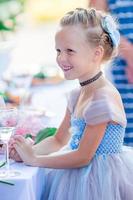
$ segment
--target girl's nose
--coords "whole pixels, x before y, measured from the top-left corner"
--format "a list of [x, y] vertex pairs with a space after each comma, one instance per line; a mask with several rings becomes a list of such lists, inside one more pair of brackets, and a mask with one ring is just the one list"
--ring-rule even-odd
[[58, 58], [57, 58], [59, 62], [63, 63], [66, 62], [66, 54], [63, 52], [61, 52], [59, 56], [58, 54]]

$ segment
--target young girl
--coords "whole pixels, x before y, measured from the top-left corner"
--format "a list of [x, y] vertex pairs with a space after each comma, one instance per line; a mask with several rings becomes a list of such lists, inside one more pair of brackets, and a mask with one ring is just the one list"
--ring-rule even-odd
[[[117, 50], [119, 43], [119, 35], [114, 21], [111, 16], [102, 13], [93, 9], [85, 9], [79, 8], [66, 14], [60, 21], [60, 26], [55, 38], [57, 55], [57, 61], [64, 73], [66, 79], [78, 79], [81, 87], [71, 92], [65, 117], [55, 136], [47, 138], [40, 143], [32, 147], [24, 138], [19, 136], [15, 137], [14, 147], [25, 164], [35, 166], [49, 168], [46, 178], [46, 184], [44, 190], [44, 199], [49, 200], [133, 200], [133, 152], [130, 148], [123, 149], [123, 140], [126, 124], [126, 119], [120, 95], [116, 89], [103, 75], [101, 70], [101, 66], [105, 61], [109, 61]], [[14, 152], [11, 152], [11, 156], [14, 157]]]

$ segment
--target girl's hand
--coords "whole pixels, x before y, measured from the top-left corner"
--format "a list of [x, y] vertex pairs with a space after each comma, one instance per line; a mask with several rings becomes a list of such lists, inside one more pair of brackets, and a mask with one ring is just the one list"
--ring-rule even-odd
[[10, 149], [9, 153], [9, 157], [17, 162], [22, 162], [22, 160], [18, 153], [17, 152], [15, 148], [11, 148], [13, 149]]
[[[14, 137], [12, 137], [9, 142], [9, 157], [17, 162], [22, 162], [22, 160], [18, 153], [14, 147], [15, 140]], [[34, 142], [31, 138], [27, 138], [26, 141], [31, 145], [35, 144], [34, 143]]]
[[22, 160], [23, 160], [25, 164], [30, 165], [34, 165], [35, 157], [34, 151], [33, 150], [31, 144], [29, 144], [29, 142], [23, 137], [19, 135], [16, 135], [14, 138], [14, 142], [13, 146], [19, 155]]
[[15, 146], [13, 146], [15, 141], [13, 137], [12, 137], [9, 142], [9, 157], [17, 162], [22, 162], [22, 160], [14, 147]]
[[6, 149], [5, 144], [1, 143], [0, 144], [0, 154], [3, 154], [4, 153]]

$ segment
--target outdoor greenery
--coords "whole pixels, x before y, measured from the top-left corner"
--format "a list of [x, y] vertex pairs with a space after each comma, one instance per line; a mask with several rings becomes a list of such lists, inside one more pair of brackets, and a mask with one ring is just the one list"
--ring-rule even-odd
[[21, 13], [23, 12], [24, 8], [24, 6], [25, 0], [0, 0], [0, 33], [4, 40], [4, 33], [8, 31], [15, 31], [16, 28], [18, 24], [17, 20], [17, 16]]

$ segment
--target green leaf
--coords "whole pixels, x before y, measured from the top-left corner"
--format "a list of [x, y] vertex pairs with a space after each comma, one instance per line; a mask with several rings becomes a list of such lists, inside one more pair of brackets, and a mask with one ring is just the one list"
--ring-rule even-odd
[[35, 139], [35, 144], [39, 143], [40, 142], [44, 139], [50, 136], [53, 136], [56, 132], [57, 128], [54, 127], [50, 128], [49, 127], [41, 130], [40, 130]]
[[13, 30], [11, 29], [13, 28], [8, 27], [3, 23], [5, 22], [0, 21], [0, 30], [9, 31]]
[[1, 163], [0, 161], [0, 168], [4, 166], [5, 166], [6, 162], [6, 161], [5, 161]]
[[2, 96], [3, 97], [5, 102], [9, 102], [10, 100], [10, 99], [5, 91], [4, 93], [0, 92], [0, 96]]
[[[12, 186], [16, 184], [6, 181], [0, 180], [0, 184], [1, 183], [7, 184]], [[0, 163], [0, 168], [4, 166], [5, 166], [6, 162], [5, 160], [4, 162]]]
[[7, 184], [12, 186], [16, 184], [6, 181], [0, 180], [0, 184], [1, 183]]
[[26, 133], [25, 138], [32, 138], [32, 135], [31, 134], [27, 134]]
[[35, 73], [34, 78], [45, 79], [47, 76], [42, 72], [40, 72], [36, 74]]

